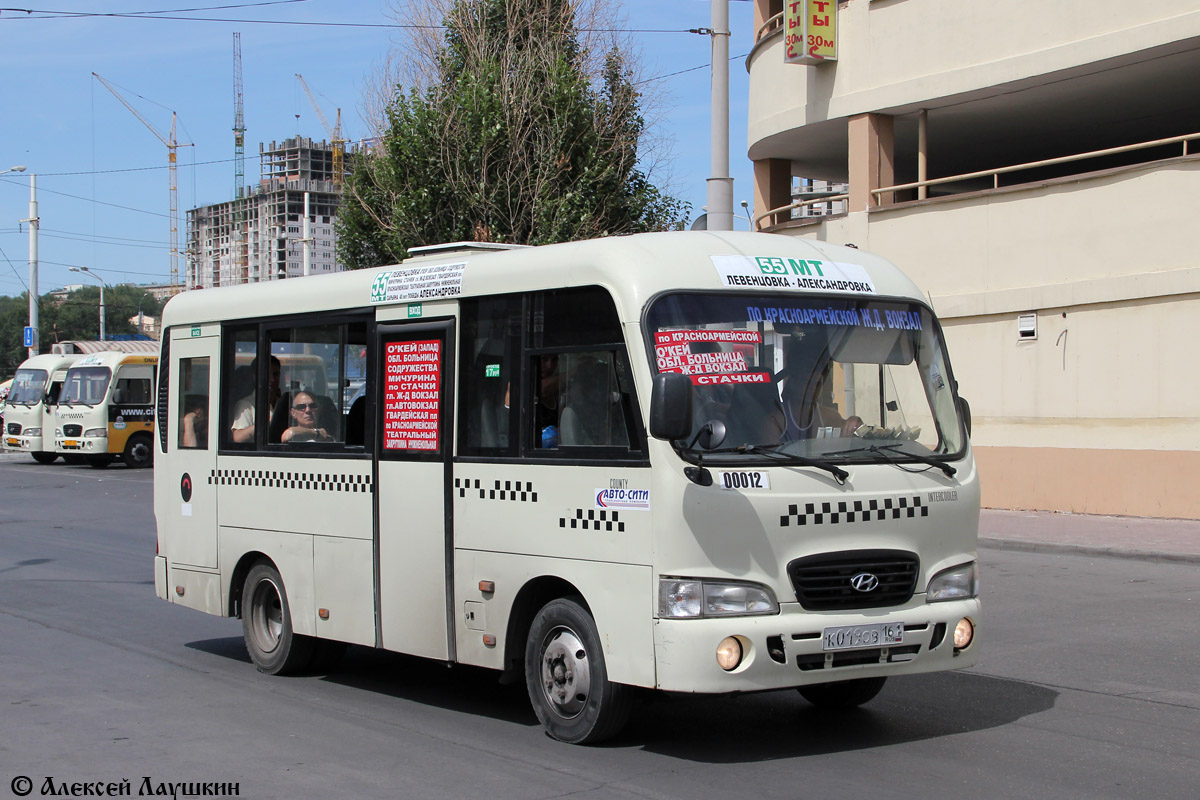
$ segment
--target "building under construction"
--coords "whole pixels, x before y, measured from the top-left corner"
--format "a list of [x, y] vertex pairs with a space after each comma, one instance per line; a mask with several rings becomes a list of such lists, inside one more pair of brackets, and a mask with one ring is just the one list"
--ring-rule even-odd
[[186, 285], [188, 289], [233, 285], [302, 276], [304, 272], [302, 247], [305, 192], [309, 195], [311, 254], [311, 274], [326, 274], [343, 270], [335, 260], [336, 235], [334, 223], [341, 200], [344, 176], [335, 171], [335, 145], [324, 141], [317, 142], [305, 137], [297, 137], [260, 146], [260, 179], [257, 186], [234, 200], [189, 210]]

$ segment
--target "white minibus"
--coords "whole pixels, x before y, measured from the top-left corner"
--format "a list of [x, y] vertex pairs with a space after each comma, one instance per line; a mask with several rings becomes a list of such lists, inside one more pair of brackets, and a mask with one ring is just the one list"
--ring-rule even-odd
[[38, 463], [51, 464], [58, 458], [53, 441], [54, 412], [68, 368], [81, 358], [77, 355], [44, 354], [31, 357], [18, 368], [9, 391], [4, 417], [4, 444], [7, 449], [28, 452]]
[[[486, 668], [526, 685], [533, 707], [550, 736], [570, 743], [596, 742], [619, 732], [637, 695], [649, 691], [719, 694], [792, 689], [819, 706], [850, 707], [871, 700], [888, 678], [970, 666], [977, 661], [979, 484], [971, 451], [967, 405], [959, 399], [941, 328], [918, 288], [893, 264], [859, 249], [766, 234], [677, 231], [527, 248], [482, 245], [423, 249], [401, 265], [298, 280], [189, 292], [173, 298], [164, 309], [155, 475], [157, 597], [211, 614], [240, 617], [248, 653], [259, 670], [273, 674], [325, 668], [347, 643]], [[309, 385], [284, 375], [286, 355], [320, 355], [326, 378]]]
[[68, 370], [55, 415], [54, 443], [57, 452], [68, 457], [82, 456], [92, 467], [103, 468], [119, 458], [132, 468], [150, 467], [153, 462], [154, 386], [158, 355], [142, 355], [118, 351], [104, 351], [80, 357]]

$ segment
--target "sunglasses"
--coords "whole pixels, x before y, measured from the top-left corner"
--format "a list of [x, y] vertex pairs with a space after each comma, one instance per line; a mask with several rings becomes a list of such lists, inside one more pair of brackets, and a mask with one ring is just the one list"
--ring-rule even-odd
[[318, 407], [318, 403], [312, 402], [314, 403], [301, 404], [297, 404], [292, 406], [293, 410], [300, 411], [307, 411], [311, 410], [315, 411]]

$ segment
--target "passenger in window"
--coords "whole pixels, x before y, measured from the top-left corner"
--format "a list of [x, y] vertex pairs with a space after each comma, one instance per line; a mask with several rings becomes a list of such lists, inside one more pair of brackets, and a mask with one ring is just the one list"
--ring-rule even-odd
[[561, 392], [561, 376], [559, 370], [558, 356], [554, 354], [542, 354], [539, 358], [539, 386], [535, 416], [535, 430], [539, 431], [536, 446], [548, 449], [557, 448], [559, 444], [559, 420]]
[[318, 416], [320, 405], [315, 397], [307, 392], [301, 391], [294, 394], [289, 410], [291, 417], [292, 424], [282, 433], [280, 441], [284, 443], [293, 442], [328, 442], [333, 441], [333, 436], [323, 427], [319, 427]]
[[[250, 393], [238, 400], [234, 407], [232, 416], [231, 433], [233, 441], [237, 443], [244, 443], [253, 441], [255, 431], [256, 399], [257, 394], [256, 389], [252, 389]], [[280, 396], [281, 363], [277, 357], [271, 355], [270, 368], [270, 386], [268, 400], [268, 408], [273, 409]], [[256, 375], [256, 359], [250, 363], [252, 374]]]
[[207, 417], [208, 403], [208, 395], [189, 395], [185, 397], [184, 414], [180, 423], [180, 445], [184, 448], [207, 449], [208, 425]]

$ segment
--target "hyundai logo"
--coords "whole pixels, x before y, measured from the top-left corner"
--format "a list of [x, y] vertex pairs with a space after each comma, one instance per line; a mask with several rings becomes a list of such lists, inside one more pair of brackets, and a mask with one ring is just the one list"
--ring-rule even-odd
[[879, 580], [876, 575], [864, 572], [854, 575], [850, 580], [850, 584], [853, 589], [859, 592], [866, 593], [875, 590], [879, 585]]

